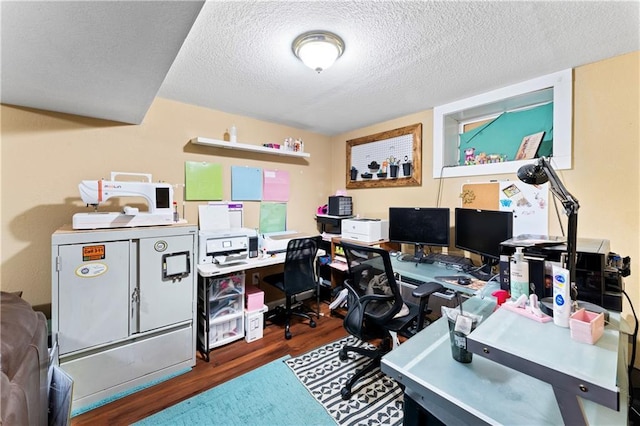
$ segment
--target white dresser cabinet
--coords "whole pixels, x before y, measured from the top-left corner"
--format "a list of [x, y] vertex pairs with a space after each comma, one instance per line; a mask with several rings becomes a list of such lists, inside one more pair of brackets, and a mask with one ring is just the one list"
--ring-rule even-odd
[[97, 403], [118, 393], [125, 392], [191, 368], [195, 365], [196, 268], [194, 255], [197, 241], [197, 226], [176, 224], [168, 226], [90, 230], [59, 229], [52, 236], [52, 338], [57, 347], [57, 362], [74, 380], [72, 409], [77, 410]]

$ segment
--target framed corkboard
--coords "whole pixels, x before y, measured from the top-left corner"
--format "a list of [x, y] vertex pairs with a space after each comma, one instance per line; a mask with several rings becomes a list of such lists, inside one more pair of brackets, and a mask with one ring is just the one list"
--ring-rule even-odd
[[422, 127], [421, 123], [411, 125], [351, 140], [346, 141], [346, 188], [350, 189], [407, 186], [421, 186]]

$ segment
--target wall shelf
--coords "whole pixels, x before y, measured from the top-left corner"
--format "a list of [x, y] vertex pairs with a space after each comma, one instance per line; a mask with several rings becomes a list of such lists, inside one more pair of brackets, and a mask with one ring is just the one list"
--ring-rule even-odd
[[191, 143], [199, 145], [210, 146], [220, 148], [237, 150], [253, 152], [267, 154], [303, 158], [309, 158], [311, 154], [304, 152], [289, 151], [266, 147], [255, 145], [240, 143], [235, 143], [219, 140], [201, 137], [197, 137], [192, 139], [191, 138]]

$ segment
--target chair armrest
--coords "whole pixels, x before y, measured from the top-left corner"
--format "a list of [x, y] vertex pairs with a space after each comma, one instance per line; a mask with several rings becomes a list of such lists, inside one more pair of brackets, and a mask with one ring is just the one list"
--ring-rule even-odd
[[427, 297], [436, 292], [443, 290], [444, 286], [436, 282], [427, 282], [420, 285], [415, 289], [413, 291], [411, 296], [421, 299], [424, 297]]

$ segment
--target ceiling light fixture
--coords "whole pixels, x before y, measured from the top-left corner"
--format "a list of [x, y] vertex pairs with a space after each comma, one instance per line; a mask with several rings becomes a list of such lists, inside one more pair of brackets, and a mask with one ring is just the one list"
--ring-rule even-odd
[[325, 31], [311, 31], [302, 34], [295, 39], [292, 44], [292, 49], [295, 55], [307, 66], [319, 73], [328, 68], [344, 53], [344, 43], [342, 39], [335, 34]]

